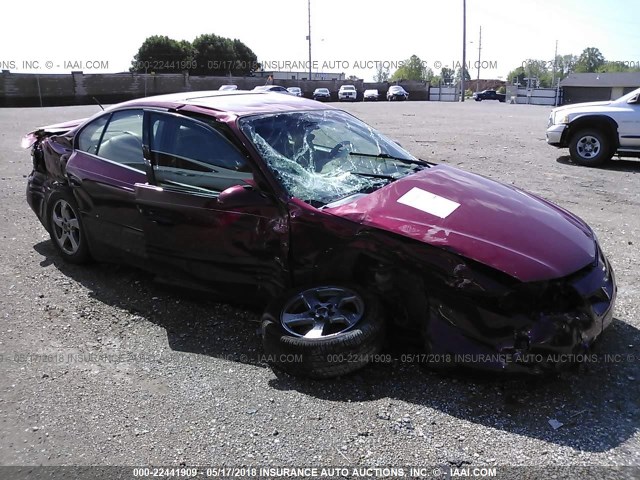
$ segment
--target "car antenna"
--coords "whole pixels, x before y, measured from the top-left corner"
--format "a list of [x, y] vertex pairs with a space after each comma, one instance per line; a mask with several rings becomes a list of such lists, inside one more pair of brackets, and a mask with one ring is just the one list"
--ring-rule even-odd
[[95, 96], [91, 98], [100, 106], [100, 107], [104, 112], [104, 107], [102, 105]]

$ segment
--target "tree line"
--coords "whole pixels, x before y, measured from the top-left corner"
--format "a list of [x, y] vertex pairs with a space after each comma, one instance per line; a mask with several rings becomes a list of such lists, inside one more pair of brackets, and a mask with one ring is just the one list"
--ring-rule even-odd
[[555, 59], [551, 61], [528, 59], [521, 65], [510, 71], [507, 78], [509, 83], [518, 83], [525, 86], [530, 82], [526, 79], [537, 79], [534, 83], [541, 87], [551, 87], [556, 85], [558, 80], [562, 80], [572, 73], [602, 73], [625, 72], [640, 72], [640, 67], [637, 62], [607, 61], [601, 51], [594, 47], [588, 47], [578, 56], [572, 54], [566, 55], [557, 55]]
[[[231, 76], [248, 76], [261, 69], [254, 52], [240, 40], [227, 38], [213, 34], [204, 34], [197, 37], [191, 42], [184, 40], [175, 40], [165, 36], [156, 35], [147, 38], [139, 48], [131, 63], [130, 71], [140, 73], [180, 73], [186, 70], [194, 75]], [[635, 62], [607, 61], [598, 48], [588, 47], [579, 55], [559, 55], [552, 61], [529, 59], [509, 72], [506, 82], [526, 85], [532, 81], [536, 86], [550, 87], [571, 73], [599, 72], [597, 73], [640, 71], [639, 65]], [[470, 81], [471, 77], [467, 68], [454, 68], [443, 67], [437, 75], [418, 55], [412, 55], [402, 66], [392, 73], [380, 63], [374, 75], [374, 81], [379, 82], [411, 80], [448, 85], [458, 84], [463, 74], [466, 81]]]
[[191, 42], [184, 40], [175, 40], [165, 36], [156, 35], [147, 38], [139, 48], [131, 63], [130, 71], [140, 73], [180, 73], [186, 70], [195, 75], [206, 75], [221, 76], [225, 75], [242, 76], [249, 75], [258, 69], [257, 57], [251, 49], [240, 40], [227, 38], [213, 34], [204, 34], [197, 37]]

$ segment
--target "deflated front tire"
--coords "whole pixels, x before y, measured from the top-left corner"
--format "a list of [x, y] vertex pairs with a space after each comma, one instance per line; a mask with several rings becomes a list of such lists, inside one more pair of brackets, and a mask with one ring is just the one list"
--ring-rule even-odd
[[267, 308], [262, 319], [262, 333], [264, 350], [270, 364], [290, 374], [315, 378], [327, 378], [348, 374], [366, 366], [373, 356], [381, 350], [384, 339], [385, 325], [382, 306], [376, 297], [358, 286], [325, 285], [295, 289], [276, 299]]

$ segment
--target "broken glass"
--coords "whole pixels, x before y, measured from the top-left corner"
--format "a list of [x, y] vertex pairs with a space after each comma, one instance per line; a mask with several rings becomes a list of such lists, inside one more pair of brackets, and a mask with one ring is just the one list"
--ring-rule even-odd
[[290, 195], [301, 199], [315, 206], [320, 206], [357, 193], [369, 193], [401, 177], [428, 166], [425, 162], [416, 159], [398, 145], [354, 117], [340, 110], [321, 110], [317, 111], [299, 111], [253, 116], [241, 120], [240, 126], [272, 171]]

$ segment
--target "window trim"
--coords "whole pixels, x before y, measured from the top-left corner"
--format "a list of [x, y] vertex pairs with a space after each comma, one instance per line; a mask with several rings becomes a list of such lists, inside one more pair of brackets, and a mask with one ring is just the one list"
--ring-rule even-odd
[[[145, 108], [140, 106], [133, 106], [105, 112], [104, 114], [93, 118], [76, 133], [74, 137], [73, 146], [74, 151], [77, 151], [90, 156], [93, 158], [137, 172], [145, 173], [147, 160], [144, 156], [144, 120]], [[105, 157], [99, 155], [105, 133], [111, 122], [114, 114], [127, 111], [136, 111], [136, 110], [141, 112], [143, 115], [143, 122], [142, 126], [143, 134], [142, 144], [143, 164], [141, 164], [141, 170]], [[102, 129], [97, 145], [97, 150], [95, 154], [79, 148], [79, 137], [87, 128], [95, 122], [105, 117], [108, 117], [106, 122]]]
[[[202, 187], [186, 184], [182, 185], [160, 184], [157, 180], [154, 167], [158, 168], [157, 164], [154, 160], [152, 153], [154, 152], [167, 155], [175, 155], [169, 153], [151, 149], [151, 140], [153, 136], [153, 129], [152, 114], [173, 117], [181, 121], [192, 122], [202, 128], [213, 134], [218, 136], [232, 147], [244, 161], [247, 170], [238, 171], [238, 173], [246, 173], [251, 174], [255, 182], [256, 176], [256, 170], [253, 165], [251, 157], [238, 146], [236, 141], [229, 138], [223, 131], [202, 120], [196, 116], [186, 115], [181, 112], [156, 108], [144, 108], [143, 131], [143, 147], [145, 162], [147, 169], [147, 177], [149, 184], [163, 188], [167, 188], [172, 191], [203, 196], [218, 197], [221, 191], [207, 190]], [[212, 169], [220, 169], [229, 170], [221, 166], [207, 163]], [[180, 158], [197, 163], [205, 163], [189, 158], [178, 156]], [[206, 117], [214, 121], [216, 117]]]

